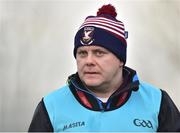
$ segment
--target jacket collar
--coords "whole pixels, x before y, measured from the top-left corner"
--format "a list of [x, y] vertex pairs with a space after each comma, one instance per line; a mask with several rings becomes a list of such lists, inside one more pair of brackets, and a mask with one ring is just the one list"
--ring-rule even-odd
[[91, 110], [98, 111], [108, 111], [116, 109], [120, 107], [128, 100], [130, 96], [132, 91], [136, 91], [138, 90], [139, 82], [138, 77], [135, 70], [132, 69], [128, 67], [124, 66], [123, 71], [124, 82], [122, 84], [110, 97], [106, 103], [104, 103], [100, 100], [85, 87], [82, 83], [78, 75], [78, 73], [72, 75], [68, 77], [68, 83], [71, 91], [80, 104], [87, 108]]

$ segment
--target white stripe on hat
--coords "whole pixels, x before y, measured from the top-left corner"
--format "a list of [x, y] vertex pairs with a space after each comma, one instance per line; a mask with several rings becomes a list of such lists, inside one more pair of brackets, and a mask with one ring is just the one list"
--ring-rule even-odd
[[88, 22], [86, 20], [80, 28], [84, 25], [89, 25], [94, 24], [107, 27], [108, 28], [114, 30], [123, 34], [124, 34], [124, 30], [121, 29], [121, 28], [113, 26], [113, 25], [105, 23], [98, 22], [92, 21]]
[[102, 25], [94, 24], [87, 24], [83, 25], [79, 28], [81, 29], [87, 26], [92, 26], [103, 29], [110, 32], [115, 34], [121, 38], [124, 38], [125, 40], [124, 34], [120, 32], [117, 32], [117, 31]]
[[119, 28], [124, 30], [124, 24], [120, 22], [116, 22], [115, 24], [115, 21], [109, 20], [108, 22], [108, 19], [105, 20], [97, 18], [90, 18], [86, 19], [84, 23], [87, 22], [98, 22], [107, 23], [111, 25], [119, 27]]
[[103, 17], [93, 17], [91, 18], [87, 18], [84, 23], [83, 23], [79, 29], [79, 30], [85, 27], [86, 26], [92, 26], [100, 28], [110, 32], [113, 33], [121, 38], [125, 39], [125, 33], [124, 24], [122, 22], [118, 21], [114, 21], [110, 19]]
[[110, 19], [103, 17], [92, 17], [85, 19], [87, 20], [91, 20], [96, 19], [108, 21], [114, 23], [119, 24], [124, 26], [124, 24], [120, 21], [114, 21]]

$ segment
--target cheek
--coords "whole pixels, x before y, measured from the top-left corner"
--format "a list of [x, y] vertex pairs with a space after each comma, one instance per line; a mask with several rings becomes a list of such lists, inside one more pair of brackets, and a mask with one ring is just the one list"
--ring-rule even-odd
[[82, 61], [76, 60], [77, 70], [80, 71], [82, 69], [83, 65]]
[[101, 63], [101, 68], [107, 75], [117, 71], [120, 67], [120, 65], [118, 61], [108, 60], [104, 61]]
[[83, 65], [81, 61], [76, 60], [77, 67], [76, 65], [77, 69], [77, 70], [79, 77], [79, 78], [83, 80]]

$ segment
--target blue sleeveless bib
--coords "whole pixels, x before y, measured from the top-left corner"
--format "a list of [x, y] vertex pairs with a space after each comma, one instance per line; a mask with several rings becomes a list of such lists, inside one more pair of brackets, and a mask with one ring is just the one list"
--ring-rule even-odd
[[158, 125], [158, 116], [160, 107], [161, 99], [161, 93], [160, 89], [154, 87], [146, 83], [142, 82], [141, 81], [138, 91], [132, 91], [131, 96], [125, 104], [119, 108], [111, 111], [107, 111], [103, 112], [90, 110], [81, 105], [76, 99], [71, 92], [68, 86], [65, 86], [44, 97], [44, 102], [51, 122], [54, 130], [54, 132], [66, 132], [70, 131], [75, 132], [132, 132], [134, 131], [139, 132], [143, 131], [144, 132], [153, 132], [157, 131]]

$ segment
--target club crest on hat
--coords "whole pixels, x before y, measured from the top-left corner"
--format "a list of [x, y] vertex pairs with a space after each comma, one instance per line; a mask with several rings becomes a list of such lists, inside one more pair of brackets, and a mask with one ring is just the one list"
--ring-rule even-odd
[[81, 38], [80, 41], [82, 45], [88, 45], [92, 44], [94, 40], [93, 37], [94, 31], [94, 27], [84, 27], [84, 30]]

